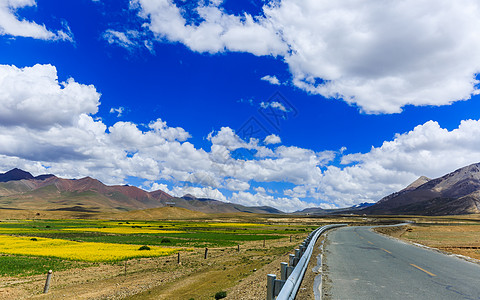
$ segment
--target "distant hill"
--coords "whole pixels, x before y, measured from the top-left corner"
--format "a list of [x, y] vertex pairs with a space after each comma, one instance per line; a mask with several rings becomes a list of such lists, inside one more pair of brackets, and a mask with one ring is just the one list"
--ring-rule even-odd
[[383, 198], [374, 205], [362, 210], [362, 213], [375, 214], [407, 214], [430, 215], [451, 215], [480, 213], [480, 163], [476, 163], [459, 169], [442, 177], [430, 180], [425, 177], [421, 177], [406, 188]]
[[147, 220], [170, 219], [191, 219], [206, 218], [207, 214], [198, 211], [194, 211], [179, 207], [161, 207], [157, 208], [152, 208], [118, 213], [111, 215], [105, 217], [120, 220]]
[[283, 212], [277, 209], [267, 206], [260, 206], [250, 207], [237, 204], [224, 202], [217, 200], [205, 198], [197, 198], [191, 195], [187, 194], [180, 198], [173, 198], [168, 201], [174, 203], [176, 207], [180, 207], [185, 208], [191, 210], [198, 211], [206, 213], [234, 213], [243, 212], [247, 213], [270, 214], [283, 214]]
[[0, 175], [3, 180], [0, 184], [0, 208], [7, 209], [32, 209], [50, 211], [98, 212], [111, 211], [124, 211], [165, 206], [164, 202], [174, 197], [167, 194], [162, 191], [158, 191], [150, 193], [133, 186], [108, 186], [97, 180], [90, 177], [78, 179], [67, 179], [59, 178], [53, 175], [44, 175], [33, 177], [30, 173], [17, 169], [16, 169]]
[[374, 204], [375, 203], [369, 203], [365, 202], [360, 204], [349, 207], [344, 208], [332, 209], [323, 209], [318, 207], [308, 208], [305, 209], [300, 211], [295, 212], [292, 214], [303, 215], [325, 215], [346, 214], [355, 214], [359, 213], [362, 209], [370, 206]]
[[[86, 177], [79, 179], [63, 179], [51, 174], [42, 175], [35, 177], [25, 171], [18, 169], [14, 169], [0, 175], [0, 210], [33, 210], [57, 212], [74, 212], [78, 214], [104, 213], [109, 212], [113, 213], [163, 207], [174, 204], [175, 207], [184, 208], [191, 211], [197, 211], [203, 213], [233, 213], [237, 212], [260, 213], [283, 213], [273, 207], [248, 207], [237, 204], [229, 203], [211, 199], [198, 199], [190, 195], [179, 198], [175, 198], [161, 190], [148, 192], [134, 186], [124, 185], [107, 186], [98, 180], [90, 177]], [[155, 211], [148, 211], [143, 213], [136, 212], [137, 215], [156, 215]], [[170, 211], [182, 212], [182, 209]]]
[[22, 170], [17, 168], [15, 168], [5, 173], [0, 173], [0, 182], [6, 182], [14, 180], [23, 180], [23, 179], [27, 180], [34, 179], [43, 180], [53, 176], [55, 175], [47, 174], [35, 177], [28, 172]]

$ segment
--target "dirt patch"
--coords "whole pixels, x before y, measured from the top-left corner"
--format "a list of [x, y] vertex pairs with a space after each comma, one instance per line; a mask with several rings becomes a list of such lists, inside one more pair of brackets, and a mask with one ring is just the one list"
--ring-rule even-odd
[[412, 230], [411, 226], [407, 225], [403, 225], [405, 226], [397, 226], [381, 227], [377, 227], [373, 229], [374, 231], [394, 237], [398, 238], [402, 236], [402, 234], [403, 234], [408, 231], [411, 232]]
[[375, 230], [381, 233], [389, 235], [409, 242], [416, 243], [441, 250], [448, 253], [457, 254], [480, 260], [480, 225], [465, 225], [461, 224], [437, 225], [424, 225], [408, 226], [402, 226], [404, 230], [392, 231], [389, 227], [377, 228]]

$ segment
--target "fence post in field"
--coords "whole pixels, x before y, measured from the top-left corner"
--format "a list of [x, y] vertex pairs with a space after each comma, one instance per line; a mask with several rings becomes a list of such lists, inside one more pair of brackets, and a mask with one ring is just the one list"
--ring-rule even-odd
[[49, 270], [47, 274], [47, 277], [43, 292], [44, 294], [48, 292], [50, 285], [50, 283], [53, 271], [51, 270]]
[[290, 235], [290, 242], [292, 242], [292, 235]]
[[204, 260], [205, 259], [207, 259], [208, 255], [208, 248], [205, 248]]
[[124, 274], [126, 277], [127, 273], [127, 260], [125, 260], [124, 267]]
[[237, 247], [237, 252], [241, 251], [240, 250], [240, 244], [238, 244]]
[[180, 256], [180, 252], [178, 252], [177, 263], [177, 264], [181, 264]]
[[266, 243], [266, 238], [264, 237], [263, 243], [263, 247], [265, 247]]

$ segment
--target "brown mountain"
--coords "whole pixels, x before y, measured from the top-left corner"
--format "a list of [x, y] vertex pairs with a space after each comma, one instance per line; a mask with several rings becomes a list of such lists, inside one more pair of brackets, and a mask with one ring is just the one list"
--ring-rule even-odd
[[97, 180], [90, 177], [78, 179], [67, 179], [59, 178], [53, 175], [44, 175], [33, 177], [30, 173], [17, 169], [16, 169], [0, 175], [0, 179], [4, 180], [0, 185], [0, 208], [7, 209], [30, 209], [58, 211], [97, 212], [104, 212], [109, 211], [113, 212], [152, 208], [165, 206], [164, 202], [173, 197], [162, 191], [148, 192], [133, 186], [123, 185], [108, 186]]
[[0, 173], [0, 182], [6, 182], [14, 180], [30, 179], [34, 179], [43, 180], [53, 176], [55, 175], [48, 174], [42, 175], [35, 177], [28, 172], [22, 170], [17, 168], [15, 168], [5, 173]]
[[[181, 198], [175, 198], [160, 190], [148, 192], [134, 186], [124, 185], [107, 186], [98, 180], [88, 177], [77, 179], [65, 179], [50, 175], [33, 176], [29, 173], [19, 169], [15, 169], [0, 175], [0, 210], [30, 210], [76, 212], [80, 214], [85, 213], [116, 213], [120, 212], [172, 206], [205, 213], [235, 213], [239, 212], [256, 213], [283, 213], [273, 207], [251, 207], [209, 199], [196, 198], [190, 195], [186, 195]], [[143, 213], [138, 212], [134, 215], [154, 215], [158, 213], [154, 210]], [[180, 209], [175, 211], [184, 211]]]
[[421, 177], [406, 188], [383, 198], [374, 205], [362, 210], [363, 213], [374, 214], [407, 214], [430, 215], [451, 215], [480, 213], [480, 163], [476, 163], [459, 169], [442, 177], [431, 180], [425, 177]]
[[204, 198], [197, 198], [189, 194], [187, 194], [180, 198], [173, 198], [168, 201], [177, 207], [180, 207], [195, 211], [206, 213], [247, 213], [270, 214], [282, 214], [283, 212], [277, 209], [267, 206], [252, 206], [254, 207], [239, 205], [241, 204], [230, 203], [212, 199]]

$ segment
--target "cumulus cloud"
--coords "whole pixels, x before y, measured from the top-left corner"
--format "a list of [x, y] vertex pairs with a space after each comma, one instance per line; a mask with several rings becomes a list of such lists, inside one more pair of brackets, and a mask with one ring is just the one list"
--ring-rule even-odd
[[32, 21], [28, 21], [20, 18], [16, 13], [17, 10], [25, 7], [36, 6], [36, 0], [7, 0], [0, 2], [0, 35], [8, 35], [13, 36], [28, 37], [45, 40], [64, 40], [73, 42], [73, 36], [67, 24], [63, 24], [65, 30], [60, 30], [56, 32], [51, 31], [46, 28], [45, 25], [40, 25]]
[[441, 127], [437, 122], [430, 121], [416, 127], [411, 131], [398, 135], [391, 141], [386, 141], [379, 147], [374, 147], [367, 153], [348, 154], [342, 157], [342, 163], [346, 167], [330, 165], [318, 178], [318, 183], [314, 185], [310, 184], [299, 185], [284, 192], [287, 196], [300, 198], [311, 197], [324, 200], [340, 207], [348, 206], [364, 202], [374, 202], [391, 193], [402, 189], [422, 175], [432, 178], [439, 177], [469, 164], [480, 162], [480, 142], [477, 137], [480, 133], [480, 120], [465, 120], [455, 129], [450, 131]]
[[[69, 178], [92, 176], [108, 184], [124, 183], [129, 176], [144, 179], [152, 189], [169, 187], [154, 182], [167, 182], [173, 187], [167, 191], [178, 196], [189, 193], [196, 196], [229, 201], [246, 205], [270, 205], [286, 211], [307, 207], [312, 199], [324, 207], [347, 206], [367, 201], [375, 201], [390, 193], [401, 189], [422, 175], [434, 178], [466, 165], [480, 161], [480, 120], [464, 120], [455, 130], [446, 130], [433, 120], [420, 125], [408, 132], [397, 134], [393, 140], [384, 142], [380, 147], [374, 147], [367, 153], [344, 154], [345, 148], [338, 151], [318, 151], [292, 146], [276, 145], [280, 138], [272, 134], [262, 142], [255, 139], [244, 141], [228, 126], [207, 135], [211, 146], [208, 151], [189, 143], [190, 134], [181, 127], [170, 126], [162, 119], [155, 120], [146, 125], [140, 125], [130, 122], [120, 122], [107, 126], [95, 116], [100, 104], [100, 95], [93, 86], [76, 82], [73, 78], [62, 81], [58, 80], [56, 68], [50, 65], [38, 65], [22, 68], [0, 64], [0, 163], [5, 171], [18, 166], [36, 174], [52, 173]], [[286, 183], [291, 188], [284, 190], [282, 196], [277, 196], [283, 190], [273, 191], [260, 186], [271, 182]], [[234, 155], [239, 151], [246, 151], [250, 156]], [[340, 158], [341, 164], [335, 164], [336, 158]]]
[[[357, 106], [365, 113], [399, 113], [405, 105], [448, 105], [455, 101], [465, 100], [479, 93], [477, 76], [480, 69], [480, 41], [477, 37], [480, 33], [480, 3], [475, 0], [453, 1], [444, 0], [366, 1], [332, 1], [328, 0], [310, 1], [287, 0], [267, 1], [260, 16], [252, 16], [247, 13], [240, 16], [229, 14], [221, 7], [221, 1], [208, 4], [199, 4], [194, 8], [180, 7], [170, 0], [133, 0], [131, 6], [145, 22], [145, 26], [159, 41], [180, 42], [194, 51], [215, 53], [227, 51], [248, 52], [257, 55], [270, 55], [282, 57], [289, 67], [294, 85], [310, 93], [322, 95], [329, 98], [338, 98]], [[276, 78], [265, 76], [264, 79], [276, 85]], [[187, 16], [198, 15], [194, 20]]]
[[281, 84], [279, 80], [276, 76], [275, 76], [268, 75], [264, 76], [260, 79], [266, 81], [273, 85], [279, 85]]
[[132, 9], [138, 10], [138, 14], [147, 21], [146, 25], [153, 34], [159, 39], [163, 39], [173, 42], [180, 42], [186, 45], [194, 51], [215, 53], [224, 51], [249, 52], [258, 55], [274, 55], [287, 52], [288, 48], [276, 32], [272, 24], [268, 19], [261, 16], [254, 17], [246, 13], [241, 16], [227, 14], [219, 5], [219, 1], [213, 1], [206, 5], [200, 5], [194, 10], [202, 21], [198, 25], [192, 24], [183, 16], [182, 10], [169, 0], [164, 1], [150, 0], [133, 0], [130, 5]]
[[[166, 191], [181, 196], [189, 192], [198, 197], [205, 197], [223, 200], [231, 200], [223, 194], [221, 190], [238, 192], [236, 200], [247, 202], [246, 192], [251, 189], [251, 182], [264, 182], [277, 181], [313, 184], [321, 173], [320, 167], [325, 165], [335, 156], [330, 152], [317, 152], [302, 148], [281, 146], [271, 149], [254, 138], [247, 142], [239, 138], [231, 128], [224, 127], [209, 134], [208, 139], [212, 143], [210, 151], [205, 151], [189, 142], [190, 134], [182, 128], [169, 126], [165, 120], [157, 119], [144, 126], [122, 121], [107, 127], [101, 119], [95, 117], [100, 101], [100, 95], [93, 86], [77, 83], [73, 78], [63, 81], [58, 80], [56, 68], [50, 65], [36, 65], [32, 67], [20, 68], [0, 64], [0, 162], [5, 170], [15, 167], [22, 167], [37, 174], [50, 173], [69, 178], [92, 176], [108, 184], [122, 184], [130, 176], [144, 179], [152, 189], [169, 187], [154, 182], [170, 182], [175, 187]], [[247, 151], [251, 156], [239, 156], [234, 154], [241, 149]], [[280, 139], [273, 135], [268, 138], [272, 144]], [[114, 108], [111, 112], [120, 112]]]
[[280, 197], [276, 197], [262, 193], [255, 193], [255, 194], [247, 192], [232, 193], [231, 201], [236, 203], [248, 206], [268, 206], [275, 207], [285, 212], [291, 212], [301, 210], [308, 207], [312, 207], [312, 204], [302, 201], [297, 198]]
[[51, 65], [40, 65], [38, 64], [32, 67], [19, 68], [9, 65], [0, 65], [0, 125], [16, 126], [20, 125], [32, 128], [36, 128], [48, 126], [52, 124], [65, 125], [72, 124], [78, 121], [79, 115], [83, 113], [91, 115], [96, 113], [98, 109], [100, 95], [92, 85], [85, 85], [77, 83], [71, 78], [64, 82], [59, 82], [57, 76], [57, 71], [55, 67]]
[[226, 183], [225, 188], [232, 191], [242, 191], [247, 190], [250, 188], [250, 184], [247, 182], [230, 178], [226, 180]]
[[281, 143], [281, 141], [280, 137], [274, 134], [270, 134], [272, 135], [268, 135], [264, 140], [264, 143], [268, 145], [273, 144], [277, 144]]
[[217, 189], [216, 189], [209, 187], [203, 187], [183, 186], [176, 186], [171, 190], [172, 194], [173, 195], [177, 197], [181, 197], [187, 194], [193, 195], [194, 196], [198, 198], [206, 198], [218, 200], [223, 201], [227, 201], [227, 198], [223, 195], [224, 194]]

